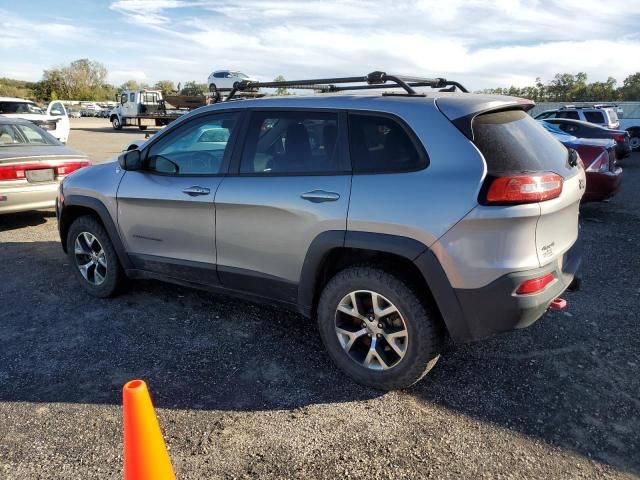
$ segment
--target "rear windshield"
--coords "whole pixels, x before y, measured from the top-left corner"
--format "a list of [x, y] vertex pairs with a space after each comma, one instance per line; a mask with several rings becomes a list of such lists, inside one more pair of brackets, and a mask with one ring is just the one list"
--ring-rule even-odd
[[519, 172], [554, 172], [562, 175], [569, 170], [567, 149], [548, 132], [535, 120], [522, 110], [509, 110], [511, 111], [494, 112], [477, 116], [473, 122], [474, 142], [485, 158], [489, 175], [495, 175]]

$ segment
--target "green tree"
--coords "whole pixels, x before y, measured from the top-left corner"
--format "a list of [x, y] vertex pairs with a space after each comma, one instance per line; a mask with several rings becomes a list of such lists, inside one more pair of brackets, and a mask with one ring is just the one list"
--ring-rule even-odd
[[624, 79], [623, 85], [620, 89], [620, 95], [623, 100], [632, 101], [640, 101], [640, 72], [637, 72]]
[[[278, 95], [289, 95], [289, 90], [285, 87], [278, 87], [276, 91], [277, 96]], [[282, 82], [286, 81], [285, 77], [283, 75], [279, 75], [272, 81], [277, 82]]]
[[187, 81], [184, 85], [180, 93], [183, 95], [192, 95], [190, 96], [204, 95], [208, 90], [207, 84], [199, 83], [195, 81]]
[[121, 90], [136, 90], [140, 88], [139, 83], [135, 80], [131, 79], [123, 83], [119, 88]]
[[172, 93], [176, 91], [176, 88], [174, 82], [169, 80], [161, 80], [157, 82], [156, 82], [154, 86], [154, 89], [161, 90], [163, 94], [164, 95]]

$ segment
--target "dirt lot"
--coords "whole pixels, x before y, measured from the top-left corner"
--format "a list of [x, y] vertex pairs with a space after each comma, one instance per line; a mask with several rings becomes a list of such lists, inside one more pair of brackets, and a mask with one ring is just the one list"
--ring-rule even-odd
[[[626, 160], [623, 191], [609, 203], [586, 205], [582, 211], [582, 234], [586, 244], [583, 291], [566, 295], [570, 305], [566, 313], [551, 313], [527, 330], [506, 334], [478, 344], [449, 348], [431, 375], [409, 391], [384, 394], [354, 385], [334, 368], [323, 351], [315, 326], [299, 316], [157, 282], [134, 282], [127, 293], [113, 300], [91, 299], [79, 289], [59, 245], [52, 211], [0, 216], [0, 479], [121, 479], [121, 390], [124, 381], [139, 377], [148, 381], [178, 479], [234, 478], [637, 478], [640, 474], [640, 254], [640, 156]], [[115, 134], [104, 119], [75, 120], [69, 143], [100, 161], [119, 151], [130, 139], [143, 137], [137, 129]]]

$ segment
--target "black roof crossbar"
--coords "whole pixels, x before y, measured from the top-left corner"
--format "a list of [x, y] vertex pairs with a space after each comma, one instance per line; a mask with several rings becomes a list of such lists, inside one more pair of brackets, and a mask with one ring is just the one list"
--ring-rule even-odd
[[364, 76], [329, 78], [286, 81], [258, 82], [241, 81], [230, 92], [226, 100], [231, 100], [237, 91], [260, 88], [280, 88], [311, 89], [323, 93], [356, 90], [396, 88], [403, 88], [408, 95], [416, 95], [415, 87], [425, 87], [436, 88], [455, 87], [467, 94], [468, 90], [458, 82], [447, 80], [443, 78], [428, 78], [390, 75], [380, 71], [376, 71]]

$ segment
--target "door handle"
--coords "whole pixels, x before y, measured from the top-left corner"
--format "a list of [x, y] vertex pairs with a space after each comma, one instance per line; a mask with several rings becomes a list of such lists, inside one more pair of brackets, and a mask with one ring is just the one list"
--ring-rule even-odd
[[341, 197], [338, 193], [321, 190], [315, 190], [303, 193], [300, 196], [302, 199], [310, 201], [314, 203], [319, 203], [331, 201], [336, 201]]
[[183, 192], [184, 193], [188, 195], [193, 196], [207, 195], [210, 193], [210, 189], [198, 186], [193, 186], [184, 189]]

